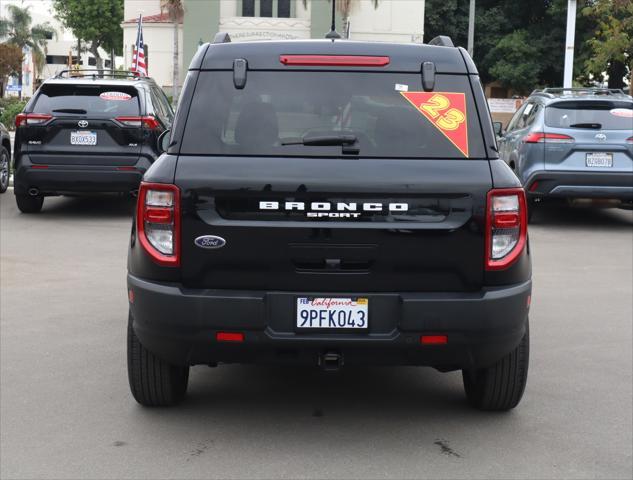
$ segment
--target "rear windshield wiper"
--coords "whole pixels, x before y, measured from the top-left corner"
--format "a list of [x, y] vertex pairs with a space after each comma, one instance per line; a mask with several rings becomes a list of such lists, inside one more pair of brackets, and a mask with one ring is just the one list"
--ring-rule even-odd
[[293, 145], [316, 146], [342, 146], [342, 152], [349, 154], [359, 154], [358, 140], [356, 136], [351, 134], [339, 134], [337, 135], [314, 135], [312, 136], [308, 135], [299, 140], [285, 141], [280, 144], [283, 145]]
[[349, 145], [353, 144], [358, 141], [356, 135], [344, 134], [339, 135], [328, 135], [310, 136], [306, 136], [299, 140], [285, 141], [280, 144], [285, 145], [295, 145], [318, 146], [326, 146]]
[[570, 127], [573, 128], [581, 128], [596, 129], [600, 129], [602, 128], [602, 124], [598, 123], [578, 123], [574, 124], [571, 124]]
[[87, 111], [83, 109], [61, 108], [63, 109], [55, 109], [51, 111], [54, 113], [61, 113], [80, 114], [87, 114]]

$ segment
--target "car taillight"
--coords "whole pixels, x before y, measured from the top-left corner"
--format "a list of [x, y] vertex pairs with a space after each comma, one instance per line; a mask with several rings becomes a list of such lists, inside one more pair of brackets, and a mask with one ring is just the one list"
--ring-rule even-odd
[[539, 132], [532, 132], [523, 138], [523, 143], [574, 143], [574, 138], [570, 136], [562, 134], [547, 133]]
[[138, 238], [143, 248], [157, 264], [167, 266], [179, 266], [180, 262], [180, 191], [177, 186], [170, 184], [142, 183], [139, 188], [136, 221]]
[[132, 127], [144, 127], [150, 129], [155, 129], [159, 127], [159, 124], [156, 118], [152, 116], [121, 116], [114, 119], [125, 126]]
[[28, 125], [41, 125], [46, 123], [52, 119], [52, 115], [47, 114], [31, 113], [19, 113], [15, 118], [15, 128]]
[[633, 144], [633, 136], [631, 137], [630, 137], [625, 141], [628, 143], [629, 143]]
[[526, 244], [527, 234], [527, 204], [524, 190], [520, 188], [512, 188], [508, 189], [493, 189], [487, 194], [485, 249], [486, 247], [486, 270], [498, 270], [507, 268], [515, 262], [521, 254]]

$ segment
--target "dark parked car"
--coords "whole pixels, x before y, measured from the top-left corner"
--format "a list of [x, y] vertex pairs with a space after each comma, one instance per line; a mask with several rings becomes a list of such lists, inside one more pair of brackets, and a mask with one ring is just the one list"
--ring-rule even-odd
[[426, 365], [442, 371], [462, 370], [466, 396], [474, 407], [487, 410], [507, 410], [519, 404], [526, 383], [529, 351], [528, 315], [531, 297], [531, 270], [524, 191], [508, 165], [498, 158], [493, 128], [477, 71], [467, 52], [444, 37], [422, 46], [329, 40], [232, 43], [221, 33], [214, 44], [203, 45], [191, 62], [172, 132], [159, 140], [165, 151], [146, 173], [141, 184], [128, 256], [128, 369], [131, 392], [142, 405], [173, 405], [185, 395], [190, 365], [228, 363], [286, 363], [335, 370], [348, 365]]
[[159, 154], [156, 145], [157, 137], [172, 125], [173, 111], [165, 94], [152, 79], [125, 72], [116, 72], [110, 75], [100, 75], [79, 71], [65, 71], [56, 77], [45, 81], [16, 118], [14, 190], [18, 207], [24, 213], [40, 212], [45, 196], [68, 194], [105, 192], [135, 192], [143, 175]]
[[547, 88], [533, 93], [516, 113], [499, 139], [500, 156], [507, 162], [519, 177], [526, 190], [531, 210], [543, 200], [552, 198], [574, 200], [579, 199], [610, 200], [612, 205], [630, 208], [633, 202], [633, 99], [619, 90], [587, 88]]
[[9, 182], [11, 150], [11, 145], [9, 133], [5, 126], [0, 122], [0, 193], [3, 193], [7, 190]]

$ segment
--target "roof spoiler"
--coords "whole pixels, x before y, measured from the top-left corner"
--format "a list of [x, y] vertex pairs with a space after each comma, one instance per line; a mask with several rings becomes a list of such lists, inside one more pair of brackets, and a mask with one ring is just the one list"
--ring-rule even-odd
[[428, 45], [442, 46], [447, 47], [454, 47], [454, 44], [452, 40], [449, 36], [440, 35], [435, 37], [430, 41], [429, 40]]

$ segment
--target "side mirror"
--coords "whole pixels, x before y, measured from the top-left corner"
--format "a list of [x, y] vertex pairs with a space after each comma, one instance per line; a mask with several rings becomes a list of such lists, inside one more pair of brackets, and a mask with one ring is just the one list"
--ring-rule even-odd
[[502, 122], [495, 121], [494, 123], [493, 121], [493, 127], [494, 131], [497, 136], [502, 136], [503, 134], [503, 126]]
[[170, 134], [171, 130], [164, 130], [159, 136], [157, 140], [157, 149], [160, 153], [164, 153], [169, 148], [170, 142]]

